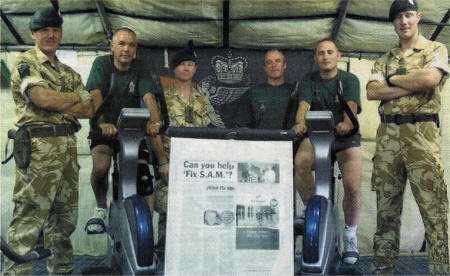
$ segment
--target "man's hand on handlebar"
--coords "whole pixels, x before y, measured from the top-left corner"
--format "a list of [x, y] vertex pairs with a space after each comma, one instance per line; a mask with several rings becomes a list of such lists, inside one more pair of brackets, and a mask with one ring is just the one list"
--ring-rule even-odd
[[353, 125], [351, 123], [345, 122], [341, 122], [337, 125], [336, 130], [336, 132], [338, 136], [343, 136], [350, 132], [353, 128]]
[[113, 136], [117, 134], [117, 129], [115, 125], [114, 124], [106, 123], [100, 123], [99, 126], [100, 127], [102, 131], [102, 135], [105, 136]]
[[161, 125], [161, 123], [159, 122], [149, 122], [147, 125], [147, 134], [151, 137], [156, 137], [159, 133]]
[[301, 136], [305, 134], [308, 130], [306, 124], [300, 123], [298, 123], [294, 125], [293, 129], [295, 133], [297, 136]]

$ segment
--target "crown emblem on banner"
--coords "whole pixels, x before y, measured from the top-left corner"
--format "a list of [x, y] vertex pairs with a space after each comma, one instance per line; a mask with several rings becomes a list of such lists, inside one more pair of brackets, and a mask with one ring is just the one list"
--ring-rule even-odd
[[234, 83], [241, 82], [244, 76], [244, 73], [247, 68], [248, 64], [245, 58], [241, 56], [236, 57], [232, 57], [231, 49], [229, 51], [227, 57], [219, 56], [214, 56], [211, 60], [211, 64], [215, 72], [218, 81], [225, 83]]

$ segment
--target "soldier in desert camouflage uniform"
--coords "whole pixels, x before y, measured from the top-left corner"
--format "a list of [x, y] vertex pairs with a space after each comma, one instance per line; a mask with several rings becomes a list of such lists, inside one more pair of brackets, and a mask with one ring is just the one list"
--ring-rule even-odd
[[[68, 66], [61, 63], [55, 55], [62, 37], [62, 17], [51, 7], [38, 9], [29, 23], [31, 35], [35, 41], [35, 48], [18, 56], [11, 80], [11, 88], [16, 107], [16, 125], [30, 135], [31, 141], [31, 161], [28, 166], [20, 168], [19, 162], [16, 161], [16, 179], [13, 195], [14, 206], [13, 216], [8, 232], [8, 241], [13, 249], [20, 254], [26, 254], [36, 246], [41, 228], [43, 229], [45, 246], [53, 250], [53, 256], [48, 259], [48, 271], [52, 274], [69, 274], [73, 271], [72, 250], [70, 236], [75, 229], [78, 211], [78, 175], [77, 148], [75, 134], [81, 127], [77, 119], [91, 116], [93, 111], [91, 97], [82, 84], [80, 75]], [[6, 259], [4, 274], [31, 275], [32, 264], [17, 265]]]
[[[177, 53], [173, 58], [170, 65], [172, 70], [174, 71], [175, 81], [164, 89], [165, 97], [171, 126], [200, 127], [205, 127], [211, 124], [211, 119], [214, 115], [214, 111], [208, 99], [193, 86], [192, 79], [196, 71], [196, 55], [193, 49], [187, 48]], [[160, 244], [164, 242], [165, 228], [167, 208], [167, 195], [168, 189], [167, 182], [163, 179], [156, 181], [155, 190], [156, 201], [155, 204], [155, 209], [160, 215], [160, 219], [158, 227], [159, 237]], [[157, 156], [159, 161], [160, 171], [168, 170], [168, 162], [161, 162], [161, 160], [169, 160], [170, 146], [170, 138], [166, 135], [162, 135], [162, 138], [165, 156]]]
[[444, 180], [444, 170], [441, 155], [441, 143], [438, 116], [441, 104], [440, 93], [448, 74], [448, 57], [447, 50], [443, 44], [427, 40], [419, 34], [417, 26], [421, 16], [416, 2], [412, 0], [396, 0], [391, 7], [389, 16], [399, 37], [399, 44], [375, 62], [371, 76], [367, 85], [367, 96], [369, 100], [381, 100], [379, 111], [382, 120], [377, 133], [372, 186], [377, 195], [377, 230], [374, 236], [374, 249], [375, 259], [372, 269], [377, 274], [392, 274], [398, 259], [400, 220], [402, 209], [403, 194], [407, 178], [423, 219], [428, 247], [430, 274], [449, 274], [448, 228], [447, 214], [448, 210], [447, 190]]

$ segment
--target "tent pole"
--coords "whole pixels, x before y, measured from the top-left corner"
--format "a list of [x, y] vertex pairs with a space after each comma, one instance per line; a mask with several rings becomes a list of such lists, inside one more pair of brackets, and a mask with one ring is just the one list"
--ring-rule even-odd
[[[430, 38], [431, 41], [435, 41], [444, 27], [443, 25], [438, 25], [434, 32]], [[450, 15], [450, 8], [449, 8], [443, 18], [440, 23], [442, 23], [443, 24], [448, 22]]]
[[111, 41], [113, 36], [111, 24], [109, 20], [106, 15], [106, 12], [104, 6], [103, 0], [96, 0], [95, 2], [97, 9], [97, 11], [101, 20], [102, 25], [105, 33], [109, 41]]
[[351, 0], [343, 0], [340, 7], [339, 12], [336, 23], [335, 23], [332, 34], [332, 38], [335, 42], [338, 37], [340, 31], [344, 20], [346, 17], [348, 10], [349, 9]]

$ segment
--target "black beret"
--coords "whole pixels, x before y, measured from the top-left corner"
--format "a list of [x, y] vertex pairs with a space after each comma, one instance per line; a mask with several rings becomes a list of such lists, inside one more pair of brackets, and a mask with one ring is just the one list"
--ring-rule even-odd
[[184, 61], [192, 61], [196, 62], [197, 60], [196, 61], [197, 56], [194, 50], [193, 43], [192, 39], [188, 42], [188, 46], [184, 49], [176, 53], [172, 59], [170, 63], [170, 68], [173, 70]]
[[63, 20], [60, 14], [52, 7], [45, 7], [37, 10], [31, 18], [29, 22], [29, 26], [30, 30], [35, 31], [36, 31], [43, 28], [50, 27], [55, 27], [59, 28], [62, 26]]
[[390, 8], [389, 16], [389, 20], [392, 22], [396, 17], [399, 13], [407, 11], [418, 11], [418, 5], [416, 1], [417, 0], [395, 0], [392, 4]]

